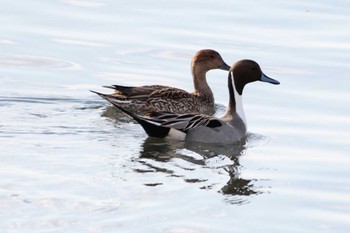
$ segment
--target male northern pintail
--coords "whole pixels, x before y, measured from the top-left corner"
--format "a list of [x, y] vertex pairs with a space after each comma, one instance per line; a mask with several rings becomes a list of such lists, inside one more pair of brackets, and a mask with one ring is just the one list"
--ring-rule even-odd
[[206, 74], [209, 70], [216, 69], [228, 70], [231, 68], [224, 61], [219, 53], [213, 50], [207, 49], [199, 51], [192, 57], [191, 68], [193, 78], [194, 88], [193, 94], [184, 90], [172, 87], [159, 85], [150, 85], [134, 87], [116, 85], [104, 86], [115, 90], [114, 94], [103, 94], [93, 91], [95, 93], [106, 99], [113, 104], [117, 105], [129, 111], [140, 113], [152, 111], [168, 111], [178, 113], [201, 113], [212, 114], [214, 111], [214, 99], [212, 91], [207, 82], [206, 78]]
[[114, 100], [106, 97], [107, 100], [132, 117], [141, 125], [150, 137], [169, 138], [180, 140], [201, 142], [210, 143], [231, 143], [242, 140], [245, 136], [247, 131], [247, 125], [242, 103], [242, 95], [245, 85], [252, 82], [257, 81], [267, 82], [273, 84], [279, 84], [279, 82], [266, 76], [256, 62], [251, 60], [240, 60], [231, 67], [228, 77], [229, 103], [226, 112], [222, 117], [218, 118], [202, 114], [180, 114], [168, 112], [151, 112], [146, 115], [138, 115], [130, 111], [126, 110], [123, 106], [116, 104]]

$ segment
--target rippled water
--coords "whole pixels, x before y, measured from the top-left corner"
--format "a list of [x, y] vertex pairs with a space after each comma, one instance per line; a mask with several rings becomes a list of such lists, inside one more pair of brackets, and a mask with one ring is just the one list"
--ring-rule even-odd
[[[349, 1], [292, 1], [288, 2], [264, 1], [178, 1], [172, 2], [150, 1], [28, 0], [0, 0], [0, 107], [1, 111], [0, 124], [1, 167], [0, 172], [0, 232], [151, 232], [174, 233], [217, 232], [349, 232], [350, 228], [350, 96], [349, 92], [350, 36]], [[136, 85], [156, 83], [175, 86], [188, 90], [192, 89], [189, 69], [191, 56], [202, 47], [216, 49], [230, 65], [238, 59], [247, 58], [256, 60], [267, 75], [280, 81], [279, 87], [258, 82], [247, 87], [243, 96], [249, 131], [245, 145], [223, 146], [164, 141], [148, 138], [139, 125], [117, 112], [104, 101], [88, 91], [92, 89], [102, 91], [101, 85], [119, 84]], [[217, 70], [208, 72], [208, 79], [215, 95], [219, 113], [224, 111], [228, 96], [225, 72]]]

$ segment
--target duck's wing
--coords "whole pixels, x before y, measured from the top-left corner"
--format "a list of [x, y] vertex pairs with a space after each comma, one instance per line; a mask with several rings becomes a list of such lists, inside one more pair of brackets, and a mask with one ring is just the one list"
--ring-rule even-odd
[[202, 114], [186, 113], [188, 114], [179, 114], [168, 112], [152, 112], [146, 117], [142, 118], [147, 121], [156, 125], [169, 128], [173, 128], [179, 130], [183, 132], [187, 132], [187, 131], [195, 128], [201, 126], [212, 128], [218, 127], [222, 125], [221, 121], [217, 118], [210, 116]]
[[194, 129], [198, 127], [203, 126], [210, 128], [214, 128], [222, 126], [222, 122], [217, 118], [201, 114], [179, 114], [168, 112], [151, 112], [149, 115], [145, 116], [138, 115], [127, 110], [119, 106], [114, 105], [118, 108], [133, 118], [142, 126], [145, 131], [149, 136], [154, 137], [164, 138], [168, 136], [173, 129], [173, 132], [180, 132], [181, 137], [177, 136], [177, 139], [184, 140], [189, 130]]
[[150, 96], [148, 97], [151, 99], [163, 99], [180, 100], [185, 99], [194, 98], [194, 95], [182, 89], [171, 87], [163, 87], [165, 88], [160, 88], [152, 92]]

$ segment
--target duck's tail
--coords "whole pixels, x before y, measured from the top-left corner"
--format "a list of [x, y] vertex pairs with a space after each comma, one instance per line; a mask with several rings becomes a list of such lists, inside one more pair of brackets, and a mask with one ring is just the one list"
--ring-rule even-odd
[[120, 103], [118, 103], [118, 97], [112, 96], [114, 95], [105, 94], [90, 90], [92, 92], [100, 96], [108, 101], [120, 110], [131, 117], [143, 127], [145, 131], [149, 136], [154, 137], [163, 138], [167, 136], [170, 130], [170, 128], [164, 127], [159, 125], [161, 124], [157, 122], [158, 121], [148, 119], [147, 116], [142, 116], [132, 112], [123, 107], [122, 107]]
[[127, 98], [121, 97], [117, 95], [109, 94], [105, 94], [91, 90], [90, 90], [91, 92], [96, 94], [105, 99], [114, 105], [116, 104], [121, 105], [123, 105], [132, 104], [132, 100], [131, 100]]

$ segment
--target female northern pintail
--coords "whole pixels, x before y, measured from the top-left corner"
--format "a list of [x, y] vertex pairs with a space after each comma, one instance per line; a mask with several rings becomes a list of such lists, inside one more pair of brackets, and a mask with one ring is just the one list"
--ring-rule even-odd
[[259, 66], [255, 61], [249, 60], [242, 60], [235, 63], [231, 68], [228, 76], [229, 102], [226, 112], [223, 117], [219, 118], [201, 114], [179, 114], [168, 112], [151, 112], [146, 115], [138, 115], [125, 109], [107, 97], [106, 99], [123, 111], [135, 119], [144, 129], [150, 137], [169, 138], [180, 140], [193, 141], [209, 143], [231, 143], [242, 140], [245, 136], [247, 131], [246, 118], [243, 110], [242, 99], [243, 90], [246, 84], [256, 81], [261, 81], [273, 84], [279, 84], [279, 82], [266, 76], [261, 70]]
[[209, 70], [216, 69], [229, 70], [230, 68], [223, 60], [220, 54], [214, 50], [206, 49], [197, 52], [192, 59], [191, 68], [194, 85], [194, 90], [192, 94], [184, 90], [172, 87], [159, 85], [150, 85], [134, 87], [116, 85], [104, 86], [115, 90], [114, 94], [103, 94], [91, 91], [106, 99], [113, 104], [117, 105], [129, 111], [141, 113], [152, 111], [168, 111], [178, 113], [189, 113], [187, 112], [212, 114], [214, 111], [214, 99], [213, 94], [206, 80], [206, 74]]

